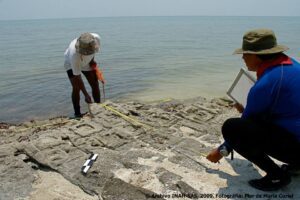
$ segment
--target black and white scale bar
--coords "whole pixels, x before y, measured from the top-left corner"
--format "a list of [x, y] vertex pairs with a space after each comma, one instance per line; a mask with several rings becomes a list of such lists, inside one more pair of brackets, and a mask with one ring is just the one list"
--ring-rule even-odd
[[81, 170], [83, 174], [86, 174], [90, 168], [91, 168], [93, 164], [96, 160], [98, 156], [98, 154], [91, 154], [91, 156], [86, 161], [82, 167]]

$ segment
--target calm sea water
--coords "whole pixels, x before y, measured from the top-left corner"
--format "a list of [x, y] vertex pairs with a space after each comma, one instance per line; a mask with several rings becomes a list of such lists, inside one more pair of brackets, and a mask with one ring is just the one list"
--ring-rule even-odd
[[[71, 86], [63, 67], [64, 58], [63, 54], [70, 41], [84, 32], [96, 32], [100, 34], [102, 39], [102, 51], [96, 57], [104, 72], [107, 80], [106, 93], [106, 98], [122, 100], [133, 99], [148, 101], [170, 98], [184, 99], [198, 96], [213, 97], [225, 96], [226, 91], [240, 68], [244, 66], [241, 57], [232, 55], [233, 50], [241, 46], [242, 36], [249, 29], [266, 27], [274, 30], [280, 43], [291, 47], [287, 53], [299, 60], [300, 54], [300, 17], [114, 17], [110, 18], [55, 19], [43, 20], [0, 21], [0, 107], [0, 122], [20, 122], [32, 119], [43, 119], [60, 115], [72, 116], [71, 91]], [[82, 101], [82, 108], [86, 111], [86, 106]]]

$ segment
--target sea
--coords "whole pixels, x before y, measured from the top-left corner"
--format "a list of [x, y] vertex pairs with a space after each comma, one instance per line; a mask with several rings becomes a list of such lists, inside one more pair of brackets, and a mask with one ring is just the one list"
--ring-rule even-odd
[[[107, 82], [105, 86], [105, 100], [120, 101], [131, 101], [135, 100], [145, 102], [159, 101], [170, 98], [183, 100], [201, 96], [208, 99], [226, 96], [226, 92], [235, 78], [240, 68], [245, 67], [241, 55], [233, 55], [234, 50], [241, 47], [243, 34], [249, 30], [257, 28], [269, 28], [274, 30], [279, 44], [287, 45], [290, 49], [286, 53], [296, 59], [300, 60], [300, 17], [241, 17], [203, 16], [177, 16], [172, 17], [115, 17], [55, 19], [15, 20], [0, 21], [0, 122], [13, 123], [19, 123], [30, 120], [41, 120], [59, 116], [73, 116], [73, 110], [71, 99], [71, 85], [63, 66], [64, 60], [64, 52], [71, 41], [82, 33], [87, 32], [98, 33], [101, 37], [101, 50], [95, 58], [103, 72]], [[88, 110], [82, 95], [81, 106], [83, 111]], [[87, 90], [90, 91], [90, 87], [83, 76]]]

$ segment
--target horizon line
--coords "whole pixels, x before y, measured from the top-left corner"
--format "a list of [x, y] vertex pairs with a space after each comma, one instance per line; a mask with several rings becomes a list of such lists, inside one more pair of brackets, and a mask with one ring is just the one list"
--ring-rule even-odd
[[0, 21], [13, 21], [38, 20], [42, 20], [61, 19], [76, 19], [95, 18], [121, 18], [140, 17], [300, 17], [300, 15], [154, 15], [156, 16], [148, 15], [138, 15], [134, 16], [135, 15], [131, 16], [95, 16], [77, 17], [58, 17], [40, 18], [27, 18], [21, 19], [23, 18], [7, 19], [0, 19]]

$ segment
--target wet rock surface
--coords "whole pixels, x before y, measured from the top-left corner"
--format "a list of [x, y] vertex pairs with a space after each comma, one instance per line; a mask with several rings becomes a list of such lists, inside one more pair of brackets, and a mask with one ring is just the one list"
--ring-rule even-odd
[[[199, 195], [207, 192], [205, 188], [206, 176], [202, 177], [208, 171], [207, 162], [202, 156], [222, 141], [220, 130], [222, 124], [227, 118], [238, 115], [229, 105], [229, 101], [225, 99], [215, 99], [208, 101], [201, 97], [184, 102], [172, 100], [167, 102], [157, 102], [149, 104], [137, 102], [118, 103], [108, 102], [104, 105], [91, 104], [92, 115], [87, 115], [80, 120], [61, 118], [52, 119], [42, 122], [29, 122], [18, 126], [4, 125], [0, 126], [0, 199], [34, 199], [30, 194], [34, 191], [33, 186], [39, 171], [58, 173], [71, 183], [79, 187], [85, 193], [96, 199], [110, 200], [119, 199], [164, 199], [171, 198], [173, 194], [192, 194]], [[98, 158], [86, 175], [80, 172], [83, 164], [89, 157], [91, 153], [98, 154]]]

